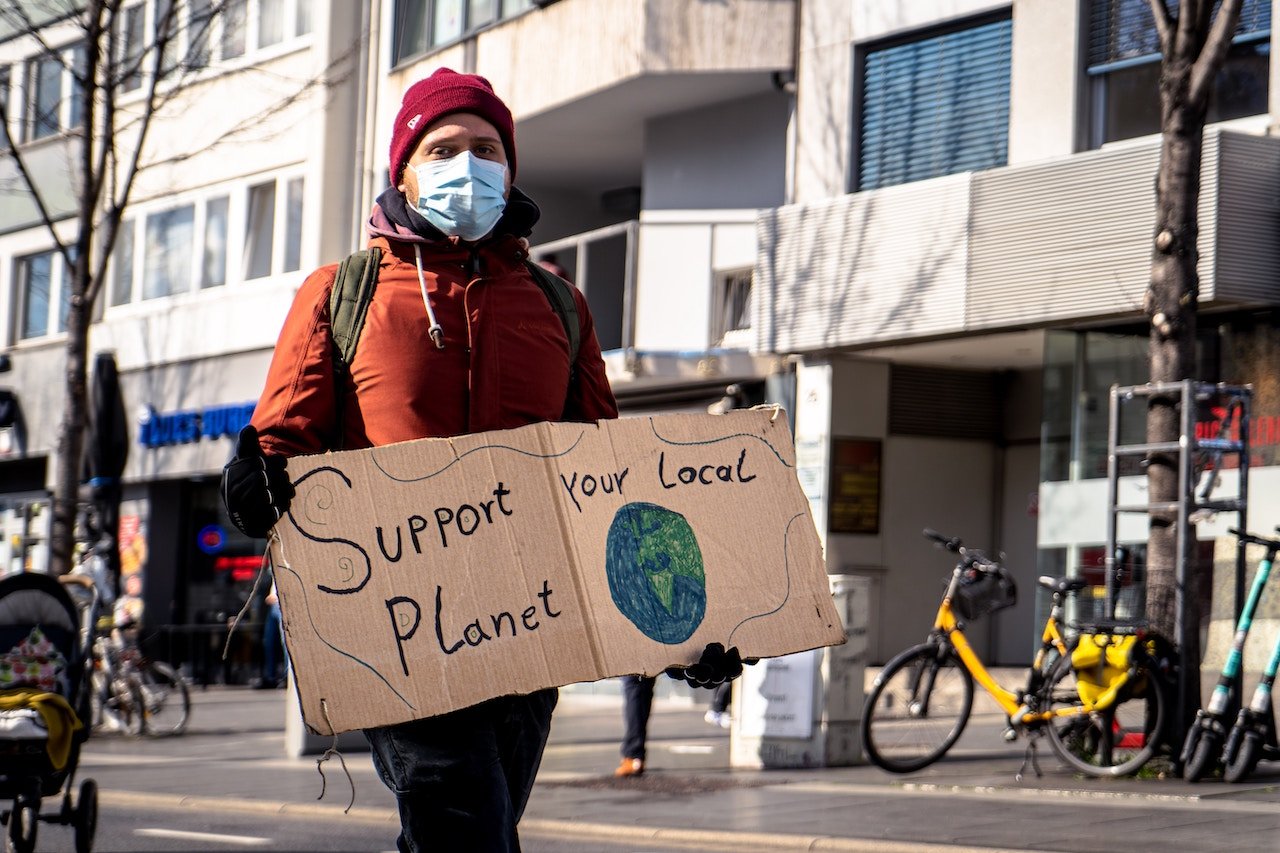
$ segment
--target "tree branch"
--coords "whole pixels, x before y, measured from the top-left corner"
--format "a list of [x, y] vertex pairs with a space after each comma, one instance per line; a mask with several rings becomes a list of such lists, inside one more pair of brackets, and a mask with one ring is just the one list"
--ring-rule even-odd
[[[1191, 104], [1203, 105], [1207, 100], [1214, 76], [1221, 67], [1226, 54], [1230, 46], [1239, 21], [1242, 8], [1242, 0], [1223, 0], [1203, 46], [1192, 67], [1188, 91], [1188, 99]], [[1200, 0], [1207, 5], [1211, 5], [1210, 0]]]
[[1151, 9], [1160, 43], [1162, 54], [1167, 55], [1170, 51], [1172, 38], [1174, 30], [1174, 22], [1171, 17], [1166, 0], [1148, 0]]

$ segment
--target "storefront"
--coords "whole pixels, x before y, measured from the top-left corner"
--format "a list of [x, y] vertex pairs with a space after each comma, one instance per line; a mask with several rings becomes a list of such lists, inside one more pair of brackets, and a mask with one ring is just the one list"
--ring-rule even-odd
[[[268, 575], [255, 587], [266, 542], [242, 536], [230, 522], [220, 501], [220, 472], [233, 452], [235, 437], [250, 417], [270, 353], [249, 353], [123, 373], [122, 382], [127, 409], [139, 415], [133, 431], [121, 517], [120, 541], [123, 576], [139, 573], [143, 580], [144, 622], [151, 653], [183, 665], [196, 682], [251, 683], [259, 677]], [[243, 614], [228, 643], [229, 626], [243, 610]]]
[[[1094, 584], [1099, 608], [1104, 579], [1109, 391], [1112, 385], [1140, 385], [1149, 379], [1145, 327], [1133, 326], [1094, 331], [1050, 332], [1046, 340], [1038, 543], [1041, 574], [1082, 576]], [[1265, 534], [1280, 520], [1280, 311], [1261, 310], [1200, 315], [1197, 336], [1195, 378], [1204, 382], [1251, 386], [1249, 524]], [[1129, 576], [1118, 600], [1121, 616], [1142, 613], [1147, 521], [1141, 516], [1122, 518], [1117, 542], [1124, 549]], [[1208, 519], [1197, 526], [1197, 558], [1202, 566], [1214, 561], [1215, 542], [1238, 522], [1233, 512]], [[1198, 434], [1215, 437], [1224, 411], [1217, 400], [1203, 400], [1196, 415]], [[1121, 443], [1140, 443], [1145, 440], [1145, 414], [1135, 406], [1121, 417]], [[1215, 591], [1231, 588], [1226, 579], [1201, 571], [1202, 586], [1193, 592], [1207, 620]], [[1121, 484], [1140, 492], [1146, 481], [1138, 458], [1121, 459]], [[1237, 461], [1228, 455], [1221, 462], [1222, 475], [1215, 494], [1233, 494]], [[1216, 569], [1218, 574], [1234, 571], [1229, 563]]]

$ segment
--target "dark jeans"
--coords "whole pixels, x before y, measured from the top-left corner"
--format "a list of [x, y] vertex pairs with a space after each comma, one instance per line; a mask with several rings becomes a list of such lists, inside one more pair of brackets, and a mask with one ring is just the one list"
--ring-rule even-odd
[[655, 680], [651, 677], [629, 675], [622, 678], [624, 693], [624, 717], [625, 731], [621, 751], [622, 757], [644, 759], [646, 755], [647, 724], [650, 716]]
[[507, 696], [443, 715], [402, 724], [366, 730], [376, 770], [385, 784], [397, 795], [402, 829], [396, 844], [402, 853], [455, 853], [518, 853], [520, 848], [516, 826], [524, 810], [543, 752], [559, 692], [552, 688], [526, 696]]
[[282, 674], [281, 669], [283, 646], [281, 614], [278, 604], [268, 605], [264, 622], [262, 641], [263, 647], [263, 659], [262, 682], [268, 686], [274, 686], [281, 680]]

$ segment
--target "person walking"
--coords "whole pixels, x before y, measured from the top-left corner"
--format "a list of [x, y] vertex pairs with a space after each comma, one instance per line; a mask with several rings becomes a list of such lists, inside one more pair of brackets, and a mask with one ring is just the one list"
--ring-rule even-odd
[[705, 722], [725, 728], [730, 728], [732, 721], [732, 717], [729, 710], [732, 694], [732, 685], [729, 681], [712, 688], [712, 697], [709, 708], [704, 717]]
[[624, 701], [624, 735], [621, 747], [621, 760], [614, 772], [615, 776], [621, 778], [640, 776], [644, 773], [646, 756], [647, 726], [651, 711], [656, 681], [655, 677], [640, 675], [629, 675], [622, 678]]
[[262, 649], [263, 659], [261, 675], [257, 687], [261, 689], [274, 689], [284, 685], [283, 662], [283, 634], [281, 613], [275, 583], [273, 582], [263, 601], [263, 614]]
[[[336, 369], [329, 301], [338, 266], [324, 266], [306, 278], [285, 320], [259, 402], [223, 475], [223, 496], [233, 522], [249, 536], [264, 537], [289, 504], [293, 491], [283, 470], [285, 458], [339, 448], [358, 449], [408, 440], [512, 428], [542, 421], [594, 421], [618, 416], [586, 299], [572, 287], [580, 343], [572, 363], [566, 326], [527, 266], [529, 236], [540, 215], [536, 203], [516, 187], [517, 153], [512, 115], [484, 77], [441, 69], [407, 89], [391, 130], [388, 188], [378, 198], [368, 222], [369, 248], [379, 250], [376, 286], [349, 370]], [[397, 797], [401, 823], [397, 849], [509, 853], [520, 850], [517, 827], [542, 756], [558, 691], [548, 688], [525, 696], [506, 696], [435, 717], [366, 730], [376, 771]]]

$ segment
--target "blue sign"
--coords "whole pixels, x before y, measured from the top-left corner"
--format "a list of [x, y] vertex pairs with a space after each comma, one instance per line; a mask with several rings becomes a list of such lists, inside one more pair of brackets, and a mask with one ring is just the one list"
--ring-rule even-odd
[[209, 555], [217, 554], [224, 549], [226, 542], [226, 533], [220, 525], [207, 525], [198, 532], [197, 539], [197, 545], [202, 552]]
[[138, 433], [138, 444], [151, 448], [198, 442], [202, 439], [217, 439], [223, 437], [234, 437], [250, 421], [256, 403], [249, 403], [211, 407], [200, 410], [189, 410], [167, 413], [161, 413], [148, 406], [148, 416], [142, 420]]

